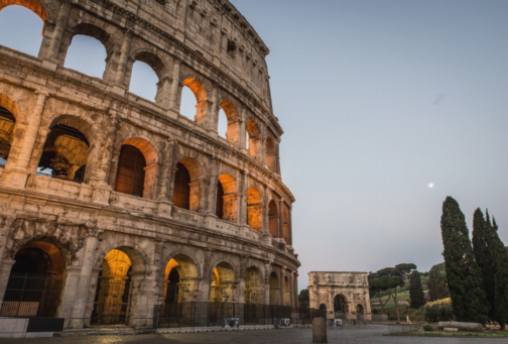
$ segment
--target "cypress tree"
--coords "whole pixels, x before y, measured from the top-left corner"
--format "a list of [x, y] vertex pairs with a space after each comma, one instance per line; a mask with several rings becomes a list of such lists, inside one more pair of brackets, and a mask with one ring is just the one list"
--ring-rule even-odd
[[498, 321], [503, 328], [508, 324], [508, 254], [504, 245], [497, 232], [498, 228], [495, 219], [492, 224], [489, 219], [487, 222], [488, 232], [488, 243], [494, 257], [495, 263], [495, 279], [494, 277], [495, 285], [495, 320]]
[[454, 314], [459, 321], [469, 321], [485, 323], [488, 318], [488, 310], [486, 297], [482, 287], [482, 283], [480, 270], [475, 260], [464, 216], [460, 209], [459, 204], [451, 197], [447, 197], [443, 204], [443, 211], [441, 219], [441, 226], [444, 249], [443, 253]]
[[495, 315], [495, 260], [493, 252], [489, 247], [489, 224], [485, 219], [481, 209], [476, 209], [473, 220], [473, 234], [472, 239], [474, 254], [481, 271], [483, 286], [489, 306], [489, 316], [492, 320]]
[[410, 301], [411, 307], [417, 309], [421, 307], [425, 304], [425, 299], [421, 280], [420, 273], [416, 270], [411, 273], [410, 278], [410, 290], [409, 288], [410, 296]]

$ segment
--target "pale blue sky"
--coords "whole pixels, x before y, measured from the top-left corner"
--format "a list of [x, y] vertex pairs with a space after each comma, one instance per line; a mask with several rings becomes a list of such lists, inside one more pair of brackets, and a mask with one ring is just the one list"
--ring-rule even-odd
[[[272, 51], [268, 59], [274, 108], [285, 130], [281, 152], [283, 177], [297, 198], [293, 211], [294, 245], [301, 258], [300, 286], [305, 287], [309, 270], [373, 270], [403, 262], [414, 262], [423, 270], [442, 260], [439, 222], [442, 201], [448, 193], [459, 201], [469, 221], [476, 206], [488, 207], [498, 220], [501, 236], [508, 244], [508, 135], [508, 0], [318, 0], [232, 0], [237, 7], [253, 25]], [[37, 50], [35, 41], [21, 38], [34, 25], [20, 26], [22, 15], [12, 6], [10, 16], [0, 14], [0, 44], [22, 44]], [[75, 50], [69, 64], [91, 63], [95, 68], [104, 60], [100, 51], [91, 55], [90, 41], [81, 40], [85, 48]], [[131, 87], [153, 95], [148, 86], [155, 77], [140, 65], [139, 81]], [[433, 189], [427, 187], [430, 182], [436, 183]]]

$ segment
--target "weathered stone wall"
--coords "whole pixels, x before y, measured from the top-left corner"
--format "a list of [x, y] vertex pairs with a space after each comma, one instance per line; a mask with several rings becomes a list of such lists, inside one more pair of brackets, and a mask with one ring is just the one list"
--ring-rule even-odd
[[[33, 10], [44, 20], [43, 41], [37, 58], [0, 46], [0, 106], [11, 112], [16, 121], [7, 163], [0, 171], [0, 295], [4, 295], [16, 253], [27, 244], [35, 240], [52, 242], [59, 247], [65, 259], [64, 281], [57, 315], [66, 318], [66, 328], [79, 328], [90, 325], [99, 275], [105, 255], [117, 247], [130, 256], [133, 269], [128, 324], [137, 327], [151, 326], [154, 305], [164, 302], [164, 270], [172, 258], [182, 257], [194, 265], [197, 273], [180, 283], [187, 286], [186, 298], [192, 301], [208, 301], [213, 268], [226, 262], [234, 273], [234, 280], [226, 283], [235, 302], [245, 302], [247, 275], [254, 267], [260, 276], [261, 303], [269, 304], [271, 300], [284, 300], [287, 305], [296, 305], [298, 259], [292, 247], [290, 212], [294, 197], [281, 180], [278, 158], [278, 146], [282, 131], [272, 111], [265, 58], [268, 50], [253, 29], [229, 2], [218, 0], [196, 1], [89, 0], [71, 1], [49, 0], [0, 0], [0, 10], [10, 4], [20, 4]], [[62, 123], [80, 131], [90, 143], [83, 183], [38, 174], [37, 169], [48, 136], [54, 123]], [[95, 36], [105, 45], [108, 55], [103, 79], [93, 78], [63, 67], [68, 46], [76, 33]], [[122, 143], [136, 146], [142, 153], [147, 163], [142, 197], [117, 192], [114, 188]], [[128, 92], [132, 64], [136, 59], [148, 63], [159, 77], [157, 98], [152, 103]], [[174, 174], [178, 163], [184, 164], [191, 173], [191, 206], [189, 210], [176, 207], [172, 204]], [[196, 91], [199, 109], [193, 122], [179, 113], [181, 91], [185, 85]], [[248, 191], [254, 187], [259, 194], [256, 211], [260, 219], [253, 227], [248, 220]], [[228, 111], [228, 139], [221, 138], [216, 130], [219, 106]], [[217, 180], [222, 182], [225, 193], [226, 215], [222, 219], [216, 216]], [[251, 155], [247, 148], [248, 123], [256, 123], [258, 151]], [[278, 227], [269, 231], [268, 204], [275, 202]], [[270, 277], [274, 273], [279, 287], [270, 287]]]
[[337, 297], [345, 301], [344, 317], [348, 320], [364, 320], [368, 321], [372, 320], [371, 308], [369, 292], [368, 273], [360, 272], [311, 272], [308, 274], [309, 280], [309, 296], [310, 308], [315, 309], [319, 309], [323, 304], [326, 309], [327, 319], [331, 320], [340, 317], [335, 306]]

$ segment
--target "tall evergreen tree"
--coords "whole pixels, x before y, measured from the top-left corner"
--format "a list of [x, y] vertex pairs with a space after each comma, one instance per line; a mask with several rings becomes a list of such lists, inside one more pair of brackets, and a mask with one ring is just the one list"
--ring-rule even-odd
[[495, 219], [492, 224], [489, 219], [487, 222], [488, 228], [488, 244], [493, 254], [495, 263], [495, 279], [494, 277], [495, 285], [495, 315], [494, 319], [500, 323], [505, 328], [508, 323], [508, 254], [505, 247], [498, 234], [498, 228]]
[[410, 278], [410, 290], [409, 288], [410, 296], [410, 301], [411, 307], [417, 309], [421, 307], [425, 304], [425, 298], [422, 285], [420, 273], [416, 270], [411, 273]]
[[429, 297], [432, 302], [439, 299], [445, 298], [450, 296], [447, 281], [446, 273], [445, 268], [445, 264], [441, 263], [433, 266], [429, 272], [428, 286], [429, 292]]
[[489, 224], [485, 219], [481, 210], [477, 209], [474, 214], [473, 223], [473, 232], [472, 241], [475, 258], [480, 268], [482, 277], [483, 287], [488, 301], [489, 311], [489, 316], [492, 320], [495, 315], [495, 260], [493, 252], [489, 247]]
[[459, 204], [451, 197], [447, 197], [443, 204], [443, 211], [441, 219], [441, 227], [444, 250], [443, 255], [445, 259], [445, 264], [449, 287], [454, 313], [457, 319], [461, 321], [471, 321], [485, 323], [488, 318], [488, 310], [486, 297], [482, 287], [482, 283], [480, 269], [475, 260], [464, 216], [460, 209]]

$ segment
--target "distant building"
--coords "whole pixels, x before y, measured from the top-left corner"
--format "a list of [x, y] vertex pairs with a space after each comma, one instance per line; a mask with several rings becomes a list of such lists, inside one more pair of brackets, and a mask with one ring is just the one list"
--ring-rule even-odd
[[309, 272], [309, 300], [311, 309], [326, 309], [326, 318], [330, 320], [338, 318], [345, 320], [364, 320], [368, 321], [372, 320], [371, 308], [369, 292], [368, 273], [364, 272]]

